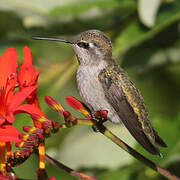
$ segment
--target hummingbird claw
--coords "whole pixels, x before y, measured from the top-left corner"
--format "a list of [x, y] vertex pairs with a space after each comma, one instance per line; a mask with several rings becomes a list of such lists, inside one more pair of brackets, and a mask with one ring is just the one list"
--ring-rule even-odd
[[98, 124], [102, 124], [107, 121], [107, 118], [105, 117], [106, 118], [102, 117], [101, 118], [100, 111], [93, 111], [95, 112], [91, 112], [91, 116], [93, 120], [97, 122]]
[[104, 117], [99, 116], [99, 111], [96, 111], [91, 113], [92, 118], [95, 122], [95, 125], [92, 126], [92, 128], [94, 132], [98, 132], [103, 131], [104, 127], [103, 129], [103, 123], [107, 121], [107, 118], [102, 118]]

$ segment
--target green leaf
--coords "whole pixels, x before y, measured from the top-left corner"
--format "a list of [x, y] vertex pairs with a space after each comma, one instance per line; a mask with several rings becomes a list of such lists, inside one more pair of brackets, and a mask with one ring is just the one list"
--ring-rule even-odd
[[115, 53], [119, 55], [130, 49], [132, 47], [134, 47], [152, 38], [158, 33], [180, 19], [180, 1], [174, 1], [173, 3], [169, 4], [164, 4], [160, 10], [157, 16], [157, 20], [156, 24], [153, 28], [149, 30], [146, 28], [142, 26], [142, 25], [137, 18], [133, 21], [124, 29], [116, 40], [115, 43]]
[[87, 0], [85, 1], [80, 1], [73, 4], [57, 7], [50, 11], [50, 15], [57, 16], [67, 15], [71, 15], [75, 17], [79, 16], [84, 13], [85, 13], [89, 10], [93, 8], [97, 8], [104, 11], [106, 10], [115, 8], [120, 7], [124, 8], [128, 6], [134, 6], [135, 4], [135, 2], [131, 0], [125, 0], [121, 1], [113, 0], [109, 0], [93, 1]]

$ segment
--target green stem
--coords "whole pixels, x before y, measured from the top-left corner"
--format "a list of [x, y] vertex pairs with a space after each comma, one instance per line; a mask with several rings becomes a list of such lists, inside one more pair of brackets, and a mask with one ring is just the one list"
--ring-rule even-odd
[[[92, 126], [96, 127], [99, 131], [101, 133], [112, 141], [124, 150], [130, 154], [135, 158], [152, 169], [156, 171], [160, 174], [172, 180], [180, 180], [180, 178], [171, 173], [167, 170], [161, 167], [145, 157], [132, 148], [115, 135], [108, 129], [103, 125], [101, 124], [99, 124], [95, 121], [94, 121], [87, 119], [75, 119], [72, 124], [74, 125], [72, 126], [79, 125], [85, 125]], [[64, 124], [63, 124], [59, 127], [62, 128], [69, 128]]]
[[105, 136], [115, 143], [123, 149], [134, 157], [138, 160], [142, 162], [142, 163], [147, 165], [149, 167], [158, 172], [162, 175], [172, 180], [180, 180], [180, 178], [179, 178], [165, 169], [161, 167], [156, 164], [139, 153], [132, 148], [116, 136], [109, 130], [104, 126], [102, 125], [100, 132]]
[[77, 124], [82, 125], [94, 126], [93, 125], [93, 124], [92, 120], [84, 119], [77, 119]]
[[88, 175], [74, 170], [68, 167], [56, 160], [46, 154], [45, 157], [48, 162], [57, 167], [65, 171], [73, 176], [77, 177], [83, 180], [99, 180], [96, 178]]

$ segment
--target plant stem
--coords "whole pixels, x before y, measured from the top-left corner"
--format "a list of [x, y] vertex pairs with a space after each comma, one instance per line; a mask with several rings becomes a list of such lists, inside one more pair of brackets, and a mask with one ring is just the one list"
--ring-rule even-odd
[[[98, 127], [99, 132], [101, 133], [112, 141], [124, 150], [130, 154], [135, 158], [152, 169], [164, 176], [172, 180], [180, 180], [180, 178], [171, 173], [167, 170], [154, 163], [154, 162], [148, 159], [128, 145], [115, 135], [108, 129], [103, 125], [96, 125], [98, 124], [94, 121], [85, 119], [76, 119], [74, 123], [73, 122], [73, 126], [78, 125], [85, 125], [92, 126], [94, 125], [97, 129]], [[67, 128], [65, 124], [64, 124], [63, 128]]]
[[45, 157], [45, 159], [53, 165], [65, 171], [70, 174], [83, 180], [98, 180], [98, 179], [88, 175], [74, 170], [68, 167], [54, 159], [46, 154]]
[[171, 173], [167, 170], [161, 167], [145, 157], [136, 151], [120, 139], [116, 136], [109, 130], [104, 126], [102, 125], [103, 126], [99, 129], [101, 133], [115, 143], [123, 149], [134, 157], [138, 160], [142, 162], [144, 164], [156, 171], [162, 175], [172, 180], [180, 180], [180, 178]]

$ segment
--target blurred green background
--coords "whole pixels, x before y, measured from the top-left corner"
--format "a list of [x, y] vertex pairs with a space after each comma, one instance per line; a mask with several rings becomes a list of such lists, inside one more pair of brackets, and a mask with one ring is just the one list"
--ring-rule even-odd
[[[180, 63], [180, 0], [174, 0], [103, 0], [0, 0], [0, 55], [9, 47], [17, 48], [19, 62], [23, 61], [23, 48], [26, 44], [31, 48], [34, 58], [34, 64], [41, 72], [39, 79], [39, 95], [42, 109], [50, 119], [62, 122], [61, 118], [44, 103], [44, 95], [49, 95], [56, 99], [76, 117], [81, 117], [81, 115], [65, 104], [65, 97], [70, 95], [80, 99], [77, 89], [75, 77], [75, 73], [77, 69], [77, 63], [72, 48], [67, 45], [54, 42], [32, 40], [31, 36], [54, 37], [70, 37], [88, 29], [98, 29], [104, 32], [112, 39], [114, 57], [121, 66], [126, 70], [141, 92], [149, 110], [152, 123], [155, 128], [168, 145], [168, 149], [162, 149], [163, 158], [155, 157], [144, 151], [129, 134], [126, 129], [119, 125], [107, 125], [113, 132], [146, 156], [180, 177]], [[90, 127], [81, 127], [65, 130], [54, 135], [46, 141], [47, 153], [61, 162], [71, 167], [94, 176], [102, 180], [161, 180], [165, 179], [133, 158], [110, 141], [98, 133], [94, 133]], [[18, 176], [22, 178], [35, 178], [38, 162], [37, 156], [34, 155], [22, 165], [15, 169]], [[65, 180], [77, 179], [49, 164], [47, 164], [47, 171], [49, 176], [54, 176], [58, 179]], [[20, 130], [24, 124], [31, 124], [31, 121], [27, 115], [17, 115], [15, 124]]]

